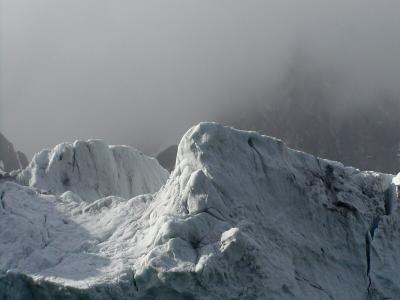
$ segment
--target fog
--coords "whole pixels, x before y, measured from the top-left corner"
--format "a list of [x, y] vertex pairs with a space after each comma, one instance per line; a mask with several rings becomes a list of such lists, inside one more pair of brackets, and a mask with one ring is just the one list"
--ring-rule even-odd
[[219, 115], [233, 110], [239, 105], [251, 105], [253, 99], [261, 99], [271, 85], [279, 81], [295, 52], [300, 50], [312, 58], [312, 63], [333, 71], [344, 84], [339, 86], [336, 98], [350, 108], [358, 107], [378, 91], [400, 96], [400, 1], [388, 1], [318, 1], [304, 0], [282, 1], [171, 0], [167, 1], [47, 0], [0, 0], [0, 27], [0, 130], [21, 150], [29, 156], [45, 147], [50, 147], [62, 141], [72, 141], [76, 139], [101, 138], [110, 144], [130, 144], [148, 153], [154, 153], [167, 145], [176, 143], [181, 135], [192, 125], [202, 120], [217, 120]]

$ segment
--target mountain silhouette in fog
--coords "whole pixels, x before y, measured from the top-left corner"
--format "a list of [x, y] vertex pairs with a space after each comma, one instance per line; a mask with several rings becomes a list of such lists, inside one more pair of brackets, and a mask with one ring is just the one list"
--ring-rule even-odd
[[13, 144], [0, 132], [0, 170], [8, 172], [19, 169], [25, 168], [28, 164], [28, 160], [26, 156], [23, 152], [17, 151], [14, 148]]
[[261, 133], [283, 139], [289, 146], [321, 157], [339, 161], [364, 170], [374, 170], [396, 174], [400, 166], [400, 133], [398, 129], [400, 125], [400, 96], [388, 95], [384, 93], [373, 95], [368, 99], [352, 98], [352, 94], [346, 95], [345, 84], [339, 74], [331, 69], [323, 69], [304, 55], [299, 54], [294, 56], [281, 82], [269, 90], [264, 99], [252, 102], [250, 106], [243, 106], [233, 113], [229, 112], [221, 117], [221, 121], [241, 129], [260, 131]]

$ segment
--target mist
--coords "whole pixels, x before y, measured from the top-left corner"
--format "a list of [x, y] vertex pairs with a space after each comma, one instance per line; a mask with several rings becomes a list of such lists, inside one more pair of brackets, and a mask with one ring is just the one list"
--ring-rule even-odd
[[222, 113], [233, 112], [240, 106], [246, 106], [268, 94], [268, 89], [281, 79], [296, 52], [301, 51], [311, 58], [310, 62], [324, 70], [332, 71], [342, 82], [336, 86], [335, 99], [347, 108], [356, 108], [383, 92], [399, 99], [400, 75], [400, 17], [400, 1], [313, 1], [309, 0], [285, 1], [123, 1], [88, 0], [84, 1], [16, 0], [0, 0], [0, 130], [21, 150], [31, 157], [35, 152], [63, 141], [72, 141], [76, 139], [100, 138], [111, 144], [130, 144], [148, 153], [154, 153], [168, 145], [176, 143], [188, 128], [199, 121], [217, 120]]

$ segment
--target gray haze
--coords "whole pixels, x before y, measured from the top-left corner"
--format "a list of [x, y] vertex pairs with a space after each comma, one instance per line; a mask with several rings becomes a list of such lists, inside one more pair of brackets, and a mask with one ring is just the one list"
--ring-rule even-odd
[[30, 156], [42, 148], [51, 146], [65, 140], [72, 141], [78, 138], [102, 138], [111, 144], [130, 144], [150, 153], [175, 142], [191, 125], [202, 120], [215, 120], [222, 113], [261, 97], [271, 84], [278, 81], [296, 49], [306, 52], [316, 64], [332, 69], [346, 84], [337, 92], [343, 103], [358, 105], [379, 90], [398, 95], [400, 83], [400, 1], [321, 1], [302, 0], [284, 1], [210, 1], [167, 0], [153, 1], [67, 0], [1, 0], [0, 77], [0, 130], [15, 146]]

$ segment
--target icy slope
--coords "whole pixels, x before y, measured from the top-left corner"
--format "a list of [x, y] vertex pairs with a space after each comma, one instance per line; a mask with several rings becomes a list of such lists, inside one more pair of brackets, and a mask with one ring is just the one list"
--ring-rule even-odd
[[51, 150], [44, 150], [35, 155], [29, 166], [25, 169], [18, 176], [21, 183], [58, 195], [68, 190], [77, 194], [86, 201], [92, 201], [103, 197], [112, 195], [127, 198], [146, 193], [154, 193], [164, 184], [168, 177], [168, 172], [160, 166], [156, 159], [148, 157], [135, 149], [127, 146], [108, 146], [99, 140], [91, 140], [87, 141], [77, 141], [73, 143], [61, 143]]
[[209, 299], [382, 299], [397, 299], [400, 294], [399, 262], [400, 234], [398, 199], [392, 175], [364, 172], [287, 148], [281, 141], [254, 133], [235, 130], [211, 123], [202, 123], [188, 131], [179, 145], [176, 167], [165, 186], [157, 194], [140, 196], [127, 200], [115, 197], [107, 197], [88, 204], [69, 192], [58, 197], [39, 194], [30, 188], [10, 182], [0, 182], [0, 269], [5, 272], [0, 277], [0, 298], [23, 299]]

